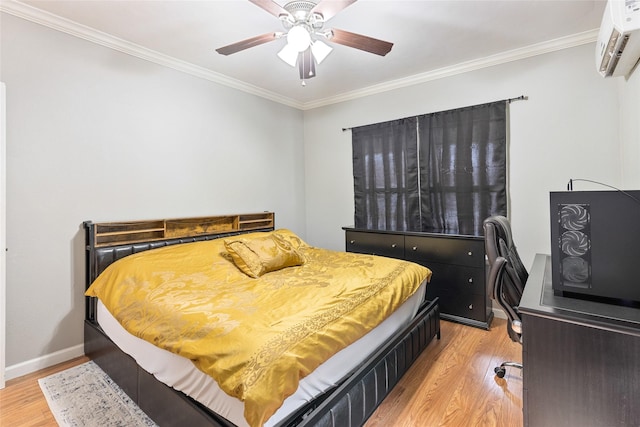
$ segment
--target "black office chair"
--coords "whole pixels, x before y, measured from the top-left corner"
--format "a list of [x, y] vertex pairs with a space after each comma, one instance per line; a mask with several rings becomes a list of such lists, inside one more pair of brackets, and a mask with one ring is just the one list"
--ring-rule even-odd
[[[489, 276], [488, 281], [491, 291], [492, 298], [501, 306], [507, 317], [507, 331], [511, 339], [522, 344], [522, 324], [518, 308], [526, 282], [528, 278], [528, 273], [521, 260], [513, 241], [510, 223], [505, 216], [493, 216], [486, 219], [483, 223], [485, 235], [485, 248], [489, 264]], [[504, 362], [493, 370], [498, 378], [503, 378], [506, 372], [506, 367], [524, 368], [521, 363], [513, 362]]]

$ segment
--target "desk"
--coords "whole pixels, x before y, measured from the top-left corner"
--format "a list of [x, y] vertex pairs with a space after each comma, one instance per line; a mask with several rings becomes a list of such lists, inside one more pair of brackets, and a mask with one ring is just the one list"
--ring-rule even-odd
[[[538, 254], [535, 258], [519, 309], [522, 315], [523, 331], [523, 420], [526, 427], [640, 426], [640, 309], [554, 296], [551, 283], [551, 261], [549, 256]], [[629, 278], [637, 287], [638, 277]]]

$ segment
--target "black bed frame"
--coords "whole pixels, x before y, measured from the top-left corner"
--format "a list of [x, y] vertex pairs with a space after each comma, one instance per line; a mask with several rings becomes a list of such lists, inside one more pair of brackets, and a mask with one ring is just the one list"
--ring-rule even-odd
[[[434, 337], [440, 338], [440, 321], [438, 299], [424, 302], [414, 320], [395, 337], [377, 349], [370, 359], [361, 365], [338, 386], [315, 399], [297, 412], [279, 423], [277, 427], [302, 426], [362, 426]], [[205, 426], [234, 427], [235, 425], [184, 394], [164, 384], [136, 364], [135, 360], [117, 347], [102, 331], [96, 320], [96, 298], [86, 297], [86, 311], [84, 331], [84, 353], [103, 369], [115, 383], [119, 385], [144, 412], [160, 426]], [[84, 224], [86, 232], [86, 288], [109, 265], [119, 259], [135, 253], [170, 245], [221, 238], [243, 233], [237, 231], [192, 237], [157, 240], [120, 245], [96, 247], [94, 228], [95, 224], [87, 220]], [[271, 227], [253, 231], [272, 231]]]

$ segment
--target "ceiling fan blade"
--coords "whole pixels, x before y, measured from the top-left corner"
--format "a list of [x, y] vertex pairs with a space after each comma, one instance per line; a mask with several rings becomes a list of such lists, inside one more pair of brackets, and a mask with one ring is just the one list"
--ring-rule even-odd
[[289, 15], [289, 13], [279, 4], [274, 1], [270, 0], [248, 0], [252, 3], [266, 11], [276, 17], [280, 17], [282, 15]]
[[318, 13], [322, 15], [325, 22], [329, 20], [339, 12], [347, 7], [353, 3], [358, 0], [322, 0], [318, 3], [311, 9], [310, 13]]
[[331, 34], [328, 39], [332, 42], [376, 54], [384, 57], [391, 49], [394, 43], [392, 43], [366, 36], [337, 29], [330, 29]]
[[261, 35], [257, 36], [238, 42], [216, 49], [217, 53], [224, 55], [228, 55], [253, 47], [275, 40], [283, 35], [280, 33], [271, 32]]
[[312, 78], [316, 76], [315, 62], [310, 48], [299, 54], [300, 56], [298, 62], [300, 78], [302, 81]]

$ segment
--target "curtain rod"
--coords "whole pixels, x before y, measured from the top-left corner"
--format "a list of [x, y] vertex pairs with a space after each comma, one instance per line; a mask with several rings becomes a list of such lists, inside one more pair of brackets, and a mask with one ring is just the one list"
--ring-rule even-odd
[[[522, 95], [518, 97], [505, 99], [497, 101], [492, 101], [494, 102], [498, 102], [502, 101], [506, 102], [510, 104], [513, 102], [523, 100], [528, 100], [528, 96]], [[343, 133], [345, 131], [351, 130], [354, 128], [352, 127], [348, 127], [346, 128], [342, 128]], [[469, 108], [467, 107], [460, 107], [463, 108]], [[482, 104], [476, 104], [479, 105], [484, 105]], [[367, 126], [365, 125], [360, 125], [363, 126]], [[416, 116], [412, 116], [410, 117], [414, 117]], [[359, 127], [361, 126], [357, 126], [355, 127]], [[487, 102], [490, 103], [492, 102]]]

